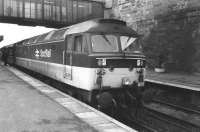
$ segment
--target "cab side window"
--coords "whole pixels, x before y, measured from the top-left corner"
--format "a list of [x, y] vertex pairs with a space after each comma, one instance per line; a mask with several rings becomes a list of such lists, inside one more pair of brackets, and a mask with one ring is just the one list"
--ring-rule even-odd
[[80, 53], [82, 52], [83, 40], [82, 36], [75, 36], [74, 41], [74, 51]]
[[68, 36], [67, 39], [66, 43], [67, 45], [67, 51], [72, 51], [73, 49], [73, 37], [72, 36]]
[[89, 52], [88, 48], [88, 44], [86, 38], [86, 37], [87, 36], [83, 37], [83, 51], [84, 53], [88, 53]]

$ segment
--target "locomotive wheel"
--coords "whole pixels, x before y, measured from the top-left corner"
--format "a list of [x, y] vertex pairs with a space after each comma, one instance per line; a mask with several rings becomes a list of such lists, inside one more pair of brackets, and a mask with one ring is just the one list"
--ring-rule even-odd
[[106, 109], [112, 106], [113, 104], [113, 98], [112, 94], [111, 94], [108, 92], [104, 92], [102, 93], [101, 93], [97, 95], [96, 96], [98, 106], [103, 109]]

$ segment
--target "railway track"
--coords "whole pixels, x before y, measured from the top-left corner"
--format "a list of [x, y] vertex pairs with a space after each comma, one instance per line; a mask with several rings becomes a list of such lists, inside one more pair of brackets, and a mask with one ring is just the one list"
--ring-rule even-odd
[[[136, 116], [132, 117], [134, 119], [131, 119], [137, 122], [137, 123], [147, 127], [158, 132], [200, 132], [200, 108], [199, 106], [195, 104], [191, 104], [187, 102], [184, 102], [184, 97], [186, 94], [185, 93], [189, 91], [184, 89], [171, 87], [170, 86], [166, 86], [159, 84], [147, 83], [147, 87], [153, 89], [152, 91], [154, 91], [153, 95], [153, 99], [147, 103], [146, 103], [140, 108], [139, 112]], [[179, 94], [173, 94], [173, 92], [177, 93]], [[178, 93], [181, 91], [183, 93]], [[186, 97], [187, 97], [188, 100], [188, 94]], [[184, 96], [181, 96], [183, 94]]]
[[156, 98], [152, 100], [155, 102], [160, 103], [162, 103], [167, 105], [176, 106], [177, 108], [184, 109], [186, 111], [193, 111], [200, 114], [200, 106], [199, 106], [192, 104], [185, 103], [183, 102], [184, 103], [179, 103], [175, 101], [169, 100], [162, 98]]
[[[155, 106], [155, 104], [159, 105], [161, 109], [164, 109], [164, 107], [167, 107], [168, 109], [165, 110], [169, 110], [169, 106], [169, 105], [158, 103], [152, 102], [152, 104], [144, 105], [140, 107], [137, 111], [137, 115], [135, 112], [135, 110], [127, 112], [125, 112], [121, 115], [124, 117], [124, 120], [120, 120], [128, 125], [137, 129], [141, 132], [200, 132], [200, 126], [197, 121], [196, 123], [190, 121], [192, 120], [188, 119], [182, 119], [175, 117], [177, 116], [170, 115], [166, 112], [161, 111], [160, 112], [158, 107], [154, 108], [149, 106], [153, 105]], [[188, 110], [182, 110], [183, 113], [187, 111], [189, 114]], [[177, 108], [179, 112], [180, 115], [180, 109], [182, 108]], [[196, 111], [189, 112], [194, 115], [194, 112]], [[172, 106], [170, 104], [170, 106], [172, 110]], [[175, 109], [175, 106], [173, 106], [173, 109]], [[193, 116], [193, 117], [197, 117], [198, 116]], [[198, 115], [200, 117], [199, 113]]]
[[172, 116], [170, 116], [166, 114], [159, 111], [157, 111], [146, 106], [142, 109], [142, 110], [140, 114], [137, 119], [138, 119], [140, 123], [147, 125], [152, 128], [157, 130], [157, 132], [198, 132], [200, 131], [200, 127], [190, 123], [184, 120], [181, 120], [176, 118]]
[[170, 98], [164, 98], [166, 97], [162, 95], [158, 95], [161, 97], [154, 95], [154, 97], [151, 101], [146, 104], [143, 105], [138, 111], [139, 111], [137, 115], [131, 114], [135, 116], [126, 116], [128, 121], [131, 122], [131, 121], [136, 124], [139, 124], [140, 128], [139, 130], [143, 132], [149, 131], [156, 132], [200, 132], [200, 108], [198, 105], [187, 103], [189, 102], [184, 102], [179, 100], [181, 98], [182, 100], [182, 96], [177, 96], [177, 97], [179, 101], [175, 100], [174, 102], [172, 101], [175, 97], [171, 96], [171, 100], [166, 100]]
[[158, 100], [159, 99], [154, 99], [153, 102], [157, 103], [171, 107], [174, 107], [176, 109], [181, 110], [188, 113], [200, 115], [200, 110], [198, 109], [193, 109], [193, 107], [188, 107], [181, 105], [173, 103], [169, 103], [168, 101]]
[[200, 90], [196, 88], [197, 89], [191, 88], [181, 88], [181, 86], [171, 85], [172, 86], [165, 84], [157, 83], [153, 82], [145, 81], [145, 86], [149, 89], [154, 92], [153, 96], [153, 100], [157, 101], [158, 102], [162, 102], [168, 104], [179, 106], [181, 108], [190, 109], [190, 111], [193, 110], [197, 112], [198, 110], [200, 113], [200, 102], [197, 100], [200, 100]]

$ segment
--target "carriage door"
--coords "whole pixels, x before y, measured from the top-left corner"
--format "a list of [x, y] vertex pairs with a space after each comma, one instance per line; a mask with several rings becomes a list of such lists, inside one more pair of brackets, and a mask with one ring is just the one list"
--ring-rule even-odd
[[64, 68], [63, 76], [65, 79], [72, 80], [72, 63], [73, 47], [73, 36], [66, 36], [65, 41], [65, 50], [63, 54], [63, 64], [65, 65]]

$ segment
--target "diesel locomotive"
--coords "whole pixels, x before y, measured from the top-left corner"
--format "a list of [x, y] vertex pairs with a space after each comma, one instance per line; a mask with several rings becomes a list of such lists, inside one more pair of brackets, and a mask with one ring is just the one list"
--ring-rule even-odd
[[135, 31], [127, 26], [125, 22], [113, 19], [95, 19], [56, 30], [18, 42], [9, 47], [13, 60], [11, 63], [29, 70], [34, 71], [63, 83], [66, 84], [66, 88], [70, 93], [79, 97], [85, 102], [99, 104], [103, 106], [109, 105], [110, 103], [120, 101], [121, 98], [127, 96], [135, 96], [134, 92], [143, 87], [144, 85], [145, 61], [145, 57], [142, 52], [142, 48], [139, 42], [140, 35]]

